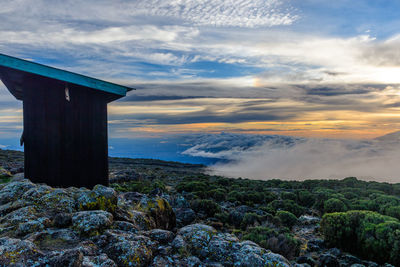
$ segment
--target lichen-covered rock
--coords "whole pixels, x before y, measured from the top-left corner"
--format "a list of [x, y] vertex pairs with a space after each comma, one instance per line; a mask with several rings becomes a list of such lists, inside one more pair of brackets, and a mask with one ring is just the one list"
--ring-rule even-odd
[[43, 256], [43, 255], [33, 243], [29, 241], [17, 239], [6, 237], [2, 237], [0, 240], [0, 266], [33, 266], [39, 263], [39, 258]]
[[102, 254], [98, 256], [84, 256], [83, 259], [82, 263], [82, 267], [117, 267], [117, 266], [114, 261], [109, 258], [108, 257], [105, 253]]
[[[173, 197], [159, 193], [149, 196], [133, 192], [124, 193], [119, 195], [113, 189], [103, 186], [97, 186], [92, 190], [81, 188], [54, 188], [44, 185], [35, 185], [26, 180], [18, 182], [12, 182], [0, 187], [0, 200], [4, 202], [0, 207], [0, 251], [0, 266], [85, 266], [89, 267], [100, 266], [106, 267], [123, 266], [194, 266], [203, 267], [238, 266], [290, 266], [285, 258], [262, 248], [250, 241], [240, 242], [236, 236], [226, 233], [219, 233], [211, 226], [200, 224], [188, 225], [174, 232], [168, 231], [175, 227], [175, 214], [167, 200]], [[197, 216], [182, 199], [177, 201], [180, 223], [192, 222]], [[23, 239], [13, 239], [19, 236]]]
[[7, 184], [1, 189], [0, 194], [0, 205], [16, 200], [28, 190], [35, 187], [35, 185], [29, 181], [25, 180], [26, 181], [11, 182]]
[[161, 255], [154, 257], [152, 264], [149, 266], [154, 267], [200, 267], [205, 266], [209, 267], [214, 266], [209, 263], [207, 264], [203, 264], [197, 257], [193, 256], [188, 257], [183, 259], [167, 256], [159, 256]]
[[49, 193], [53, 190], [50, 186], [41, 184], [28, 190], [23, 194], [21, 198], [26, 201], [37, 201], [44, 195]]
[[229, 234], [217, 233], [219, 234], [214, 235], [208, 244], [209, 256], [208, 256], [211, 260], [216, 261], [222, 263], [226, 265], [232, 265], [233, 261], [233, 253], [239, 249], [240, 249], [240, 245], [239, 240], [235, 235]]
[[45, 194], [41, 197], [40, 198], [37, 204], [37, 206], [41, 207], [54, 212], [68, 212], [70, 213], [75, 211], [75, 200], [63, 189], [54, 189], [49, 192], [50, 193]]
[[124, 231], [134, 233], [138, 232], [138, 227], [133, 224], [129, 222], [123, 221], [114, 221], [113, 224], [113, 229], [121, 230]]
[[189, 225], [182, 228], [178, 231], [178, 235], [182, 236], [187, 245], [187, 249], [193, 254], [205, 258], [209, 254], [209, 250], [208, 245], [212, 238], [217, 232], [213, 227], [207, 225], [199, 224], [192, 224], [194, 225]]
[[174, 198], [172, 198], [172, 203], [171, 203], [174, 208], [188, 208], [190, 207], [190, 203], [188, 202], [184, 196], [180, 195], [179, 195]]
[[136, 210], [142, 211], [146, 213], [152, 217], [155, 223], [157, 228], [170, 230], [174, 228], [176, 224], [175, 214], [168, 202], [164, 198], [156, 197], [150, 198], [145, 195], [135, 207]]
[[186, 243], [182, 236], [178, 235], [177, 235], [171, 243], [172, 248], [176, 250], [176, 251], [180, 251], [186, 248]]
[[75, 248], [82, 252], [84, 256], [95, 256], [99, 254], [100, 250], [97, 245], [93, 242], [89, 240], [86, 240], [82, 242]]
[[69, 229], [47, 229], [47, 230], [30, 235], [27, 239], [33, 242], [39, 248], [44, 251], [55, 250], [59, 250], [71, 248], [76, 247], [79, 243], [79, 238], [77, 234], [73, 231]]
[[291, 265], [289, 261], [284, 257], [281, 255], [267, 250], [262, 256], [265, 261], [265, 265], [264, 266], [283, 267], [290, 267]]
[[27, 206], [13, 211], [0, 219], [0, 223], [5, 224], [16, 227], [21, 223], [24, 223], [29, 221], [34, 220], [37, 218], [38, 213], [35, 207], [31, 206]]
[[20, 223], [16, 232], [16, 234], [21, 236], [24, 235], [31, 233], [40, 231], [50, 226], [51, 226], [51, 221], [49, 218], [45, 217], [40, 217], [40, 218], [23, 223]]
[[252, 241], [246, 241], [241, 243], [241, 247], [238, 251], [233, 254], [234, 266], [253, 267], [257, 266], [278, 267], [290, 267], [291, 265], [289, 261], [284, 257], [266, 250], [260, 247]]
[[155, 257], [154, 258], [150, 266], [151, 267], [171, 267], [176, 266], [176, 265], [174, 261], [171, 257], [164, 257], [159, 255]]
[[125, 192], [127, 193], [123, 193], [118, 196], [118, 204], [125, 204], [129, 206], [134, 206], [140, 202], [140, 200], [146, 195], [136, 192]]
[[129, 212], [131, 220], [136, 227], [140, 230], [149, 230], [155, 228], [156, 228], [156, 224], [154, 220], [154, 219], [144, 212], [135, 210], [132, 210]]
[[196, 218], [196, 214], [192, 209], [188, 208], [179, 208], [175, 210], [176, 218], [176, 222], [178, 226], [184, 226], [192, 223]]
[[150, 238], [162, 244], [166, 244], [171, 242], [174, 238], [174, 233], [171, 232], [166, 230], [158, 229], [154, 229], [149, 232], [149, 234]]
[[13, 211], [29, 205], [31, 204], [21, 200], [15, 200], [17, 201], [9, 202], [8, 202], [2, 205], [0, 205], [0, 216], [4, 216], [9, 213]]
[[101, 210], [97, 210], [93, 211], [83, 211], [74, 213], [72, 217], [72, 222], [73, 228], [77, 230], [80, 234], [84, 235], [88, 235], [90, 236], [98, 234], [107, 228], [111, 226], [113, 220], [113, 216], [111, 213]]
[[282, 256], [271, 252], [259, 246], [251, 241], [240, 242], [236, 236], [226, 233], [219, 233], [211, 226], [199, 224], [184, 226], [178, 232], [178, 234], [171, 244], [175, 251], [182, 254], [189, 254], [197, 256], [209, 264], [206, 266], [241, 266], [262, 267], [266, 266], [277, 267], [291, 267], [290, 262]]
[[103, 210], [108, 211], [112, 213], [114, 212], [117, 206], [118, 198], [116, 191], [112, 188], [101, 185], [96, 185], [93, 190], [81, 193], [77, 195], [77, 202], [80, 210]]
[[106, 238], [105, 246], [103, 249], [110, 258], [115, 261], [118, 266], [147, 266], [150, 264], [153, 257], [153, 250], [155, 250], [155, 243], [151, 241], [148, 237], [137, 235], [121, 231], [113, 231], [107, 230], [105, 234]]
[[76, 249], [69, 249], [67, 250], [57, 251], [53, 252], [49, 255], [47, 260], [44, 263], [49, 266], [61, 266], [76, 267], [80, 267], [82, 266], [83, 258], [84, 256], [82, 252]]

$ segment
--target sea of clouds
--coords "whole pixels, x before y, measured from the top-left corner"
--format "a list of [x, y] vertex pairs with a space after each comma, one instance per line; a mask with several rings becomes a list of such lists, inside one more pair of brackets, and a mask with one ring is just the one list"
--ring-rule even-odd
[[191, 138], [189, 141], [195, 143], [182, 154], [200, 157], [218, 158], [222, 160], [209, 167], [209, 173], [233, 177], [242, 177], [254, 179], [269, 179], [273, 178], [291, 180], [318, 179], [339, 179], [352, 176], [365, 180], [382, 181], [396, 183], [400, 182], [400, 133], [395, 133], [379, 138], [371, 140], [312, 139], [273, 135], [250, 135], [224, 133], [220, 134], [207, 134]]

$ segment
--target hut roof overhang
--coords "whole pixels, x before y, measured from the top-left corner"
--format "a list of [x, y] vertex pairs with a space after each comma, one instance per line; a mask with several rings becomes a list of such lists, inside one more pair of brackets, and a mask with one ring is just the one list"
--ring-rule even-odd
[[104, 92], [110, 95], [109, 102], [127, 95], [126, 93], [134, 89], [132, 88], [112, 83], [71, 72], [25, 60], [6, 55], [0, 53], [0, 78], [12, 94], [19, 100], [23, 100], [23, 86], [24, 76], [29, 75], [38, 75], [38, 77], [44, 77], [64, 82], [67, 84], [73, 84]]

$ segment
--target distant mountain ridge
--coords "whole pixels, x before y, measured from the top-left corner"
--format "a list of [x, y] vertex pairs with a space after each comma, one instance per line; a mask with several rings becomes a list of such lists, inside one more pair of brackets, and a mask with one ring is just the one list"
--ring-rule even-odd
[[379, 137], [375, 138], [375, 140], [384, 141], [389, 141], [391, 142], [396, 141], [400, 141], [400, 131], [395, 131], [397, 132], [393, 132]]

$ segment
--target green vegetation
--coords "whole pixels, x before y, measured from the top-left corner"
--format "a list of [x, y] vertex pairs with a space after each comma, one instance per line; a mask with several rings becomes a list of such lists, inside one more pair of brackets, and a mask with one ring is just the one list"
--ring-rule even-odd
[[[398, 221], [394, 218], [400, 218], [400, 184], [393, 184], [361, 181], [353, 177], [346, 178], [342, 180], [317, 180], [295, 181], [270, 180], [264, 181], [244, 179], [234, 179], [204, 174], [200, 166], [196, 166], [192, 168], [179, 168], [172, 163], [167, 167], [161, 167], [143, 162], [134, 167], [138, 177], [134, 180], [112, 184], [117, 190], [147, 193], [157, 188], [171, 195], [178, 194], [184, 196], [188, 201], [190, 208], [194, 210], [198, 216], [196, 222], [208, 223], [212, 225], [218, 224], [226, 231], [233, 233], [243, 240], [251, 240], [266, 248], [283, 255], [291, 259], [299, 254], [300, 242], [296, 238], [295, 227], [298, 223], [298, 218], [303, 215], [311, 214], [323, 217], [322, 233], [331, 246], [336, 246], [365, 258], [381, 262], [388, 261], [399, 264], [395, 251], [399, 249], [399, 244], [394, 240], [399, 239]], [[358, 217], [367, 219], [351, 220], [343, 219], [343, 227], [336, 216], [349, 218]], [[365, 214], [375, 214], [362, 217], [354, 214]], [[378, 253], [382, 249], [386, 253]], [[356, 245], [353, 240], [358, 240]]]
[[289, 258], [291, 258], [297, 255], [299, 251], [299, 242], [295, 239], [294, 239], [292, 235], [284, 230], [280, 232], [276, 231], [276, 230], [265, 227], [254, 227], [249, 229], [247, 233], [243, 235], [243, 239], [253, 241], [257, 243], [264, 248], [269, 249], [277, 253], [284, 255]]
[[10, 172], [1, 167], [0, 168], [0, 184], [6, 183], [10, 181], [11, 177], [11, 176]]
[[292, 228], [297, 222], [297, 218], [293, 213], [286, 211], [278, 211], [276, 216], [277, 216], [283, 225], [289, 228]]
[[346, 206], [342, 200], [335, 198], [330, 198], [324, 202], [324, 212], [328, 213], [335, 212], [339, 212], [346, 211]]
[[389, 262], [396, 266], [400, 266], [400, 221], [392, 217], [382, 215], [378, 213], [370, 211], [349, 211], [335, 213], [325, 214], [321, 222], [321, 228], [326, 240], [330, 245], [339, 247], [345, 250], [365, 258], [373, 260], [380, 263]]

